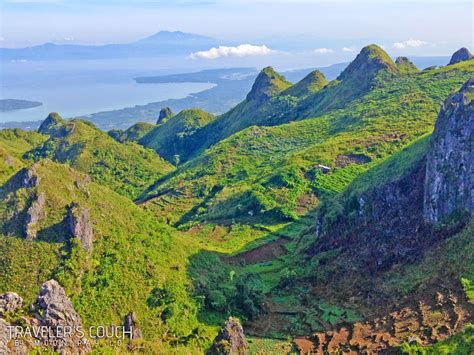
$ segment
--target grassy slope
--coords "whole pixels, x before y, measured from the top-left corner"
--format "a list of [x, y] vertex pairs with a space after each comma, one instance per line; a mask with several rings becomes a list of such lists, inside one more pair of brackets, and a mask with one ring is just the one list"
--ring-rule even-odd
[[[308, 194], [333, 194], [343, 190], [357, 175], [385, 159], [419, 137], [431, 132], [441, 103], [448, 94], [457, 89], [474, 73], [474, 60], [432, 71], [400, 76], [375, 89], [342, 109], [317, 117], [273, 127], [250, 127], [222, 141], [194, 160], [184, 165], [148, 194], [160, 194], [160, 208], [165, 205], [165, 211], [174, 222], [186, 222], [192, 219], [200, 221], [248, 217], [249, 212], [261, 218], [263, 214], [279, 218], [296, 218], [301, 200]], [[321, 164], [334, 168], [337, 164], [338, 155], [360, 156], [365, 159], [364, 164], [350, 164], [332, 171], [328, 174], [321, 174], [315, 166]], [[172, 209], [176, 202], [179, 206], [180, 211]]]
[[107, 186], [123, 195], [134, 198], [147, 188], [151, 183], [173, 170], [173, 167], [152, 151], [130, 142], [121, 144], [114, 140], [105, 133], [97, 129], [91, 124], [79, 120], [75, 120], [55, 130], [49, 139], [39, 148], [31, 152], [30, 156], [40, 159], [48, 157], [62, 163], [68, 163], [77, 170], [87, 173], [97, 182]]
[[[191, 284], [186, 272], [188, 256], [197, 251], [197, 246], [185, 241], [182, 235], [176, 234], [172, 237], [172, 231], [169, 227], [159, 224], [149, 214], [138, 207], [129, 199], [93, 182], [86, 184], [86, 176], [63, 165], [44, 160], [35, 166], [41, 181], [36, 193], [44, 192], [46, 197], [46, 218], [39, 222], [38, 241], [28, 242], [17, 235], [0, 237], [1, 266], [6, 272], [0, 275], [0, 292], [15, 291], [24, 296], [27, 302], [32, 302], [41, 283], [52, 277], [56, 278], [65, 288], [86, 326], [105, 324], [122, 324], [124, 316], [131, 310], [135, 311], [146, 340], [144, 347], [150, 351], [164, 351], [172, 342], [176, 346], [188, 346], [190, 350], [209, 342], [215, 329], [199, 323], [197, 316], [198, 303], [191, 298], [187, 290]], [[76, 245], [67, 243], [67, 230], [64, 222], [67, 206], [74, 201], [89, 209], [94, 232], [94, 252], [89, 256]], [[155, 288], [164, 291], [165, 297], [152, 304], [152, 292]], [[198, 336], [192, 341], [186, 337], [194, 331]], [[19, 194], [28, 194], [32, 191], [21, 188], [22, 192], [10, 191]]]

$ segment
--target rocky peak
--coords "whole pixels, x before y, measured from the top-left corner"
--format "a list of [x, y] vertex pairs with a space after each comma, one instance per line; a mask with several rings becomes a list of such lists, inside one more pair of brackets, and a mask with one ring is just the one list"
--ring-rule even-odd
[[308, 95], [317, 91], [321, 89], [328, 84], [328, 82], [323, 74], [319, 70], [314, 70], [297, 83], [283, 92], [286, 94], [298, 97]]
[[[58, 282], [52, 279], [44, 283], [41, 287], [35, 303], [35, 308], [37, 312], [37, 317], [41, 325], [52, 329], [56, 329], [69, 327], [73, 330], [82, 327], [81, 319], [73, 307], [64, 290]], [[53, 345], [54, 349], [62, 353], [80, 353], [88, 350], [87, 345], [82, 345], [80, 339], [77, 339], [78, 334], [73, 331], [69, 336], [65, 333], [61, 334], [55, 334], [55, 332], [48, 332], [40, 333], [44, 338], [40, 340]]]
[[52, 111], [42, 123], [39, 128], [38, 132], [46, 135], [50, 135], [52, 133], [58, 128], [64, 125], [67, 122], [57, 113]]
[[68, 224], [72, 237], [77, 238], [80, 242], [81, 247], [90, 253], [92, 250], [94, 237], [93, 232], [92, 224], [90, 220], [90, 214], [89, 209], [81, 207], [78, 203], [72, 203], [68, 210]]
[[463, 47], [456, 51], [452, 56], [448, 65], [452, 65], [460, 62], [469, 60], [473, 58], [474, 57], [467, 48]]
[[399, 72], [396, 65], [386, 52], [375, 44], [364, 47], [361, 51], [345, 70], [341, 73], [337, 79], [341, 81], [353, 81], [360, 87], [365, 87], [370, 85], [375, 77], [382, 71], [394, 74]]
[[0, 315], [3, 315], [8, 312], [13, 311], [21, 307], [23, 302], [23, 299], [17, 294], [13, 292], [8, 292], [0, 295]]
[[278, 73], [271, 67], [266, 67], [259, 73], [253, 85], [251, 90], [248, 94], [246, 98], [248, 101], [252, 101], [263, 102], [267, 100], [271, 97], [281, 92], [291, 86], [291, 85], [283, 76]]
[[470, 215], [474, 213], [474, 156], [473, 152], [474, 132], [474, 76], [464, 84], [460, 91], [450, 96], [444, 103], [437, 120], [431, 140], [431, 146], [427, 156], [427, 161], [425, 181], [424, 208], [424, 218], [429, 222], [436, 222], [441, 220], [456, 211], [468, 211]]
[[225, 354], [234, 355], [244, 355], [249, 354], [249, 347], [244, 334], [243, 329], [238, 319], [231, 317], [229, 317], [225, 324], [224, 328], [220, 330], [220, 331], [215, 339], [213, 344], [208, 353], [209, 354], [217, 354], [221, 355]]
[[170, 107], [165, 107], [160, 110], [159, 116], [157, 121], [156, 124], [160, 124], [164, 122], [173, 116], [174, 116], [174, 114]]
[[402, 56], [398, 56], [400, 57], [397, 57], [395, 63], [400, 71], [405, 72], [412, 72], [420, 70], [415, 66], [415, 64], [414, 63], [410, 61], [407, 57]]

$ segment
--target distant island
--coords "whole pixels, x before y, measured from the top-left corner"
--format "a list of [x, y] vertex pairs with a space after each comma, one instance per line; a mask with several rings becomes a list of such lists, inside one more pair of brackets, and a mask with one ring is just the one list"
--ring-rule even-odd
[[0, 112], [12, 111], [31, 108], [35, 107], [42, 106], [42, 102], [24, 100], [16, 99], [0, 99]]

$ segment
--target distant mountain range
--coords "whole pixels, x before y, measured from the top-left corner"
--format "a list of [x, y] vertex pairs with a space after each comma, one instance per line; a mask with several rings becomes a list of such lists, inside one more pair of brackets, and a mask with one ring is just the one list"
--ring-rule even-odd
[[0, 56], [1, 60], [56, 60], [79, 59], [101, 59], [116, 58], [139, 57], [151, 57], [160, 56], [189, 54], [191, 52], [208, 48], [217, 45], [216, 40], [208, 37], [180, 32], [159, 31], [160, 32], [135, 42], [123, 44], [91, 45], [62, 44], [46, 43], [41, 45], [24, 48], [0, 48]]

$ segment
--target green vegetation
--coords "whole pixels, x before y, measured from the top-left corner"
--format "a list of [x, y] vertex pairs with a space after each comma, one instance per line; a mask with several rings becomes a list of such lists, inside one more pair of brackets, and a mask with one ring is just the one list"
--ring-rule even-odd
[[96, 181], [128, 197], [135, 198], [155, 181], [173, 170], [173, 167], [149, 149], [145, 149], [135, 143], [129, 142], [120, 144], [103, 132], [94, 127], [91, 123], [79, 120], [73, 120], [52, 130], [50, 138], [39, 147], [28, 153], [28, 158], [39, 159], [49, 158], [61, 163], [69, 164], [74, 168], [90, 175]]
[[[43, 281], [55, 277], [63, 286], [86, 326], [101, 324], [122, 324], [124, 316], [133, 310], [144, 336], [139, 345], [144, 353], [202, 353], [209, 345], [226, 318], [237, 315], [254, 336], [249, 339], [251, 353], [292, 352], [291, 336], [305, 336], [358, 321], [369, 313], [364, 307], [367, 294], [350, 292], [377, 284], [377, 297], [388, 305], [441, 281], [466, 292], [469, 299], [474, 301], [474, 223], [463, 214], [434, 226], [429, 230], [437, 239], [423, 239], [418, 253], [409, 259], [401, 257], [384, 269], [372, 269], [361, 260], [376, 260], [379, 245], [392, 241], [381, 232], [364, 240], [363, 231], [371, 228], [370, 223], [344, 228], [360, 218], [360, 196], [368, 197], [367, 204], [376, 201], [377, 190], [409, 177], [423, 165], [440, 104], [474, 74], [474, 60], [420, 72], [404, 57], [395, 62], [379, 47], [372, 45], [365, 48], [337, 79], [328, 83], [319, 71], [314, 71], [293, 86], [269, 66], [261, 72], [246, 99], [225, 114], [216, 117], [199, 109], [185, 110], [156, 124], [138, 123], [124, 131], [103, 132], [84, 120], [66, 121], [53, 112], [44, 122], [39, 133], [16, 130], [0, 130], [0, 270], [0, 292], [15, 291], [25, 297], [24, 315]], [[83, 250], [77, 237], [72, 238], [67, 216], [72, 204], [89, 209], [94, 238], [92, 251]], [[468, 326], [463, 333], [427, 348], [406, 344], [400, 349], [409, 353], [463, 352], [472, 349], [472, 326]], [[32, 207], [41, 195], [45, 198], [34, 221], [35, 238], [24, 239]], [[320, 237], [332, 225], [339, 239]], [[109, 354], [113, 351], [107, 344], [100, 344], [93, 350]], [[27, 180], [27, 171], [36, 176], [35, 183]], [[366, 241], [371, 250], [356, 249]], [[315, 240], [328, 242], [316, 250]], [[127, 351], [127, 344], [115, 351]], [[408, 240], [419, 235], [403, 235]]]
[[172, 163], [174, 155], [180, 156], [182, 160], [187, 160], [191, 154], [195, 151], [195, 146], [199, 144], [195, 139], [198, 134], [199, 130], [215, 119], [215, 116], [199, 109], [182, 110], [179, 114], [173, 116], [144, 135], [138, 142], [147, 147], [155, 150], [159, 154]]

